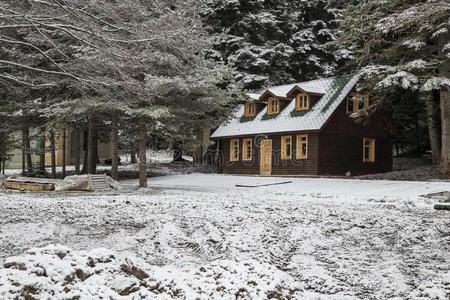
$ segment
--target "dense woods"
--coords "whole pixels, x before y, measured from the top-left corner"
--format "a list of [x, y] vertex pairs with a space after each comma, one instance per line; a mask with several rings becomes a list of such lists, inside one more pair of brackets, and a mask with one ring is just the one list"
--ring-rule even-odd
[[[2, 119], [9, 127], [9, 132], [22, 133], [23, 170], [32, 173], [31, 153], [51, 151], [53, 170], [55, 165], [54, 144], [55, 135], [65, 141], [66, 129], [84, 132], [85, 158], [76, 158], [76, 170], [80, 170], [79, 163], [83, 160], [82, 172], [95, 173], [97, 160], [96, 148], [101, 138], [99, 128], [111, 130], [113, 161], [113, 175], [117, 176], [119, 133], [131, 133], [131, 148], [139, 144], [138, 154], [141, 173], [141, 185], [146, 186], [146, 169], [145, 156], [149, 132], [155, 131], [164, 132], [181, 118], [180, 110], [193, 121], [213, 123], [214, 114], [222, 114], [234, 97], [238, 85], [232, 85], [229, 67], [220, 62], [205, 59], [205, 49], [210, 48], [210, 39], [205, 32], [198, 14], [202, 4], [197, 1], [154, 1], [150, 2], [122, 1], [118, 3], [107, 1], [92, 1], [87, 4], [76, 1], [31, 1], [3, 1], [0, 8], [1, 49], [1, 105]], [[187, 141], [202, 125], [187, 121], [178, 129], [183, 131]], [[38, 150], [30, 146], [30, 138], [40, 139], [39, 135], [46, 135]], [[50, 140], [50, 149], [45, 149], [45, 138]], [[11, 145], [3, 140], [2, 144]]]
[[[208, 131], [222, 122], [246, 89], [258, 89], [269, 85], [284, 84], [340, 74], [361, 72], [361, 89], [369, 89], [376, 102], [370, 110], [384, 109], [391, 113], [399, 130], [397, 145], [398, 153], [420, 155], [431, 148], [434, 163], [440, 164], [442, 173], [448, 173], [450, 149], [449, 100], [449, 28], [450, 4], [446, 1], [364, 1], [314, 0], [310, 1], [254, 0], [178, 1], [171, 0], [143, 1], [124, 0], [120, 1], [97, 0], [86, 3], [74, 0], [21, 1], [5, 0], [0, 5], [0, 158], [3, 166], [14, 148], [22, 151], [23, 173], [45, 173], [45, 153], [49, 153], [52, 161], [52, 176], [56, 176], [55, 165], [55, 140], [66, 141], [66, 134], [74, 134], [74, 160], [76, 172], [95, 173], [98, 160], [98, 143], [102, 140], [111, 141], [112, 176], [117, 179], [119, 150], [137, 157], [142, 186], [146, 185], [146, 150], [150, 142], [161, 141], [182, 152], [197, 147], [196, 134]], [[32, 161], [32, 153], [40, 158], [37, 163]]]

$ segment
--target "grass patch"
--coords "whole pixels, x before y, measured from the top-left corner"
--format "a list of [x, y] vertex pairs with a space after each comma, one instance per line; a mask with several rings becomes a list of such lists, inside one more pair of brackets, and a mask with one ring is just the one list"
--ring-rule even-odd
[[276, 118], [279, 114], [266, 114], [260, 119], [263, 120], [267, 120]]
[[309, 112], [309, 110], [296, 111], [295, 108], [290, 114], [291, 117], [294, 117], [303, 116]]
[[239, 121], [242, 123], [252, 121], [257, 117], [255, 116], [245, 116], [245, 115], [241, 117]]

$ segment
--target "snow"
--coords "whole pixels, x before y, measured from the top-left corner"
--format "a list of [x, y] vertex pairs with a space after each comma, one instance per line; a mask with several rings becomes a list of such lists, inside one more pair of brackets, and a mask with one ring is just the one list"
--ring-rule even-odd
[[[65, 299], [73, 297], [89, 298], [134, 299], [227, 299], [239, 297], [245, 299], [279, 298], [310, 299], [406, 299], [447, 299], [450, 292], [450, 253], [448, 212], [433, 210], [434, 201], [420, 195], [450, 190], [450, 182], [415, 182], [367, 181], [346, 179], [260, 177], [192, 174], [149, 178], [150, 188], [131, 193], [0, 193], [0, 264], [0, 298], [10, 299], [27, 292], [39, 298]], [[253, 188], [238, 188], [236, 184], [274, 183], [287, 180], [293, 181], [287, 184]], [[129, 180], [122, 183], [136, 185], [137, 181]]]
[[246, 96], [247, 96], [251, 99], [254, 100], [258, 100], [260, 95], [260, 94], [251, 93], [247, 93]]
[[403, 67], [404, 69], [405, 70], [410, 72], [411, 71], [422, 70], [426, 68], [427, 66], [427, 62], [421, 59], [417, 59], [409, 62]]
[[428, 79], [425, 83], [422, 88], [423, 91], [428, 92], [434, 90], [439, 90], [442, 88], [450, 88], [450, 79], [445, 77], [435, 77]]
[[[169, 163], [173, 161], [173, 151], [163, 150], [155, 150], [149, 149], [146, 153], [147, 162], [150, 164], [161, 164]], [[119, 165], [119, 171], [137, 171], [138, 169], [137, 164], [131, 164], [131, 155], [125, 154], [120, 156], [121, 161], [122, 165]], [[10, 176], [15, 175], [19, 175], [22, 173], [22, 169], [5, 169], [5, 175]], [[111, 165], [97, 165], [97, 173], [103, 172], [107, 171], [111, 169]], [[66, 171], [75, 171], [75, 166], [73, 165], [66, 165]], [[191, 161], [194, 159], [190, 156], [183, 155], [183, 159], [187, 161]], [[57, 174], [62, 172], [62, 167], [57, 165], [56, 170]], [[51, 174], [51, 167], [46, 167], [47, 173]], [[163, 169], [165, 166], [157, 166], [158, 169]], [[167, 172], [170, 170], [164, 170]], [[82, 168], [82, 165], [79, 167]]]
[[448, 29], [446, 28], [442, 28], [438, 30], [432, 34], [431, 39], [436, 39], [442, 35], [448, 32]]
[[[330, 82], [334, 78], [324, 78], [326, 79], [321, 79], [304, 82], [291, 84], [272, 87], [269, 87], [267, 90], [276, 96], [281, 97], [287, 97], [287, 95], [293, 88], [297, 87], [302, 89], [307, 92], [312, 93], [324, 94], [328, 91]], [[263, 94], [265, 93], [261, 93], [260, 96]]]
[[450, 51], [450, 42], [449, 42], [445, 44], [442, 50], [442, 52]]
[[426, 45], [425, 42], [413, 39], [409, 39], [409, 40], [404, 41], [402, 45], [407, 47], [408, 48], [413, 49], [417, 51], [421, 49]]
[[295, 109], [295, 101], [291, 100], [284, 110], [275, 118], [266, 120], [261, 120], [267, 111], [267, 106], [256, 116], [254, 120], [246, 122], [240, 122], [240, 118], [244, 115], [245, 105], [239, 105], [232, 115], [230, 120], [225, 121], [212, 135], [213, 138], [225, 137], [241, 135], [258, 134], [264, 134], [278, 132], [283, 132], [309, 130], [319, 130], [325, 123], [337, 107], [341, 103], [358, 81], [359, 77], [356, 75], [348, 78], [341, 90], [339, 84], [334, 84], [340, 77], [334, 77], [287, 85], [272, 87], [261, 93], [268, 92], [280, 97], [284, 97], [295, 87], [299, 87], [307, 92], [324, 94], [318, 102], [304, 115], [300, 117], [294, 117], [289, 114]]
[[381, 81], [376, 85], [376, 89], [383, 89], [388, 88], [394, 86], [398, 86], [404, 89], [416, 89], [419, 82], [419, 80], [417, 76], [408, 72], [402, 71], [400, 71], [394, 74], [390, 75], [389, 75]]
[[396, 68], [391, 66], [383, 65], [370, 65], [368, 66], [363, 68], [360, 72], [361, 79], [372, 79], [384, 74], [388, 73], [392, 73], [396, 71]]

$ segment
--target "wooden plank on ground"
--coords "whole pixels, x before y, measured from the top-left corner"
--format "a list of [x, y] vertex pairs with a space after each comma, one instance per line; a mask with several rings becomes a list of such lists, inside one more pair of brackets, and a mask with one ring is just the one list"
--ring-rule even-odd
[[31, 183], [16, 182], [5, 181], [7, 182], [3, 182], [3, 186], [10, 189], [20, 190], [37, 191], [51, 191], [55, 190], [55, 186], [52, 184]]
[[7, 178], [8, 183], [9, 182], [28, 183], [48, 184], [56, 185], [57, 184], [62, 183], [65, 181], [60, 179], [42, 178], [31, 177], [17, 176], [11, 176]]
[[281, 182], [268, 183], [264, 183], [246, 184], [237, 184], [234, 186], [239, 187], [251, 187], [249, 188], [262, 187], [267, 186], [278, 185], [292, 183], [292, 181], [279, 181]]

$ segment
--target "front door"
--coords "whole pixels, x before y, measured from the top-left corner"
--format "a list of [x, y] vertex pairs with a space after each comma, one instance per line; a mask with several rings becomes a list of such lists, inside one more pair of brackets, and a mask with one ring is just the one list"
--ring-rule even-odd
[[260, 174], [263, 175], [270, 175], [272, 170], [272, 140], [263, 140], [261, 141], [260, 154]]

